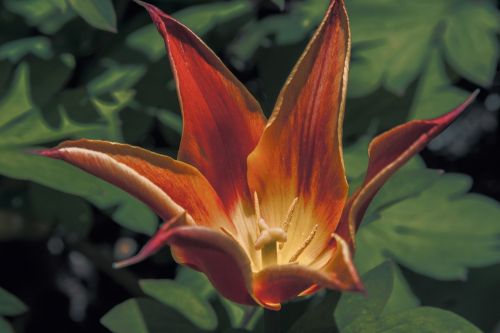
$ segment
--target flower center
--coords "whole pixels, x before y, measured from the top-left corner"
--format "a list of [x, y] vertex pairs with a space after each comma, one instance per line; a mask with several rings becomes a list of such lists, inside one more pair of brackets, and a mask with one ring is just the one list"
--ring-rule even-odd
[[[261, 251], [262, 265], [265, 267], [270, 265], [274, 265], [278, 263], [278, 250], [282, 250], [285, 242], [287, 241], [287, 235], [288, 229], [294, 215], [298, 201], [298, 197], [294, 199], [288, 209], [287, 214], [280, 227], [270, 227], [261, 216], [260, 206], [258, 196], [256, 192], [254, 192], [254, 207], [257, 220], [257, 233], [258, 237], [255, 241], [254, 246], [255, 250]], [[308, 236], [294, 254], [289, 259], [288, 263], [297, 263], [297, 261], [300, 256], [313, 240], [318, 230], [318, 225], [316, 224]]]

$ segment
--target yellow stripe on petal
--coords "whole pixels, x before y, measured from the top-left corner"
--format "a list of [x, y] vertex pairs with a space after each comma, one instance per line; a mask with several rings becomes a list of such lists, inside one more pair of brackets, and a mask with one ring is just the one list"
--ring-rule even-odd
[[166, 156], [161, 155], [136, 147], [123, 144], [92, 140], [65, 141], [55, 148], [40, 152], [40, 154], [49, 157], [63, 160], [117, 186], [130, 193], [148, 205], [165, 220], [180, 214], [185, 210], [191, 223], [215, 227], [225, 227], [233, 231], [235, 230], [224, 210], [222, 203], [209, 183], [194, 167]]
[[[280, 94], [272, 116], [259, 143], [248, 159], [248, 179], [251, 191], [257, 191], [261, 205], [261, 214], [270, 227], [279, 227], [286, 220], [288, 239], [282, 248], [281, 256], [284, 262], [294, 255], [316, 224], [318, 225], [317, 234], [301, 255], [299, 262], [307, 264], [323, 251], [340, 218], [348, 190], [344, 170], [341, 145], [342, 127], [350, 52], [350, 37], [348, 20], [343, 0], [335, 0], [330, 3], [326, 15], [288, 79]], [[290, 219], [288, 211], [293, 202], [294, 211]]]

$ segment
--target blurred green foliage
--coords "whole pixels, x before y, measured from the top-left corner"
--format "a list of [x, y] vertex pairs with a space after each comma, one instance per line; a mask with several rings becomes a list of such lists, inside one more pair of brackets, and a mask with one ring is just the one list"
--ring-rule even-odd
[[[30, 151], [56, 144], [65, 139], [85, 137], [125, 142], [175, 156], [183, 127], [174, 84], [165, 55], [164, 44], [145, 12], [129, 0], [3, 0], [0, 9], [0, 137], [0, 240], [45, 239], [57, 229], [66, 241], [85, 240], [93, 225], [96, 214], [105, 214], [123, 227], [123, 234], [152, 234], [158, 226], [157, 218], [141, 203], [127, 194], [66, 164], [32, 155]], [[343, 332], [421, 332], [478, 332], [476, 328], [457, 316], [444, 310], [421, 307], [397, 265], [385, 262], [387, 258], [425, 276], [445, 280], [466, 279], [468, 269], [500, 263], [500, 207], [498, 202], [481, 195], [468, 193], [472, 182], [467, 175], [441, 173], [428, 169], [420, 159], [415, 159], [386, 185], [371, 205], [358, 238], [357, 264], [365, 275], [369, 298], [343, 294], [339, 301], [332, 294], [292, 303], [303, 315], [284, 319], [292, 332], [303, 332], [305, 326], [316, 332], [331, 331], [336, 326]], [[473, 88], [491, 89], [498, 64], [500, 17], [495, 0], [346, 0], [350, 16], [353, 47], [345, 128], [346, 166], [351, 184], [359, 184], [365, 171], [367, 138], [381, 131], [410, 119], [434, 117], [449, 110], [464, 100]], [[151, 1], [180, 20], [203, 38], [241, 78], [261, 102], [267, 114], [271, 111], [277, 93], [314, 29], [322, 18], [327, 2], [323, 0], [266, 0], [199, 1], [164, 0]], [[102, 324], [115, 333], [135, 332], [196, 331], [262, 330], [261, 310], [251, 318], [244, 317], [247, 309], [220, 298], [203, 276], [183, 267], [174, 280], [141, 280], [140, 286], [147, 297], [132, 298], [116, 306], [102, 318]], [[18, 315], [25, 311], [25, 306], [0, 288], [0, 316]], [[0, 317], [0, 332], [12, 332], [7, 320]], [[338, 301], [334, 320], [332, 307]]]
[[5, 333], [13, 333], [14, 331], [12, 327], [8, 321], [3, 316], [17, 316], [22, 314], [26, 312], [27, 308], [25, 304], [16, 297], [4, 289], [0, 287], [0, 332]]

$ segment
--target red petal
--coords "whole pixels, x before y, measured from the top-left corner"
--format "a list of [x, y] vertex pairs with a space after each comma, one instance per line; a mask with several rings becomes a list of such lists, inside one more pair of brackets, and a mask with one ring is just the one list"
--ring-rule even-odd
[[153, 255], [166, 245], [166, 241], [170, 235], [169, 231], [175, 228], [188, 225], [185, 213], [181, 213], [163, 224], [157, 232], [153, 236], [143, 247], [135, 256], [129, 258], [113, 264], [113, 268], [123, 268], [132, 265], [136, 264], [144, 260]]
[[378, 191], [388, 179], [393, 174], [406, 162], [413, 156], [422, 150], [426, 144], [446, 128], [452, 122], [473, 102], [479, 92], [476, 91], [462, 104], [452, 111], [440, 117], [430, 120], [418, 120], [412, 121], [394, 128], [378, 136], [370, 143], [369, 150], [369, 164], [366, 176], [363, 184], [354, 194], [349, 200], [343, 213], [341, 224], [337, 232], [343, 237], [352, 241], [354, 240], [354, 234], [362, 220], [365, 212], [369, 204]]
[[255, 305], [256, 301], [253, 296], [251, 286], [252, 276], [251, 265], [248, 257], [242, 248], [231, 238], [221, 233], [206, 228], [194, 227], [180, 229], [173, 233], [169, 243], [172, 247], [172, 253], [176, 261], [180, 264], [184, 264], [204, 273], [219, 292], [228, 299], [241, 304]]
[[166, 156], [161, 155], [139, 148], [128, 145], [94, 140], [80, 140], [76, 141], [67, 141], [52, 149], [44, 150], [40, 154], [49, 157], [64, 160], [125, 190], [149, 205], [152, 209], [164, 219], [167, 220], [182, 213], [186, 210], [189, 215], [189, 219], [193, 218], [196, 223], [201, 225], [219, 227], [223, 226], [234, 230], [216, 193], [204, 177], [194, 167]]
[[241, 304], [256, 305], [251, 288], [252, 275], [250, 263], [248, 257], [241, 247], [231, 238], [219, 232], [204, 227], [182, 226], [182, 215], [160, 229], [136, 256], [116, 264], [118, 268], [134, 264], [143, 260], [157, 252], [163, 246], [170, 245], [175, 259], [179, 264], [186, 265], [204, 273], [219, 292], [228, 299]]
[[289, 246], [298, 246], [311, 231], [315, 224], [319, 223], [319, 229], [314, 240], [301, 257], [312, 258], [323, 250], [325, 245], [338, 222], [347, 196], [347, 183], [345, 177], [341, 148], [341, 132], [346, 90], [350, 48], [349, 24], [343, 0], [331, 1], [324, 19], [292, 72], [279, 96], [274, 112], [259, 143], [249, 157], [249, 168], [248, 177], [251, 190], [258, 193], [262, 207], [262, 214], [270, 225], [277, 226], [284, 220], [288, 209], [295, 197], [300, 198], [297, 210], [304, 213], [296, 213], [298, 221], [290, 223], [289, 239], [283, 251], [295, 252]]
[[256, 274], [254, 281], [254, 292], [259, 301], [269, 307], [273, 306], [279, 309], [279, 304], [301, 295], [311, 294], [321, 288], [326, 288], [344, 291], [362, 291], [363, 289], [359, 276], [352, 263], [352, 258], [348, 244], [335, 234], [336, 246], [333, 257], [326, 267], [320, 270], [316, 270], [300, 265], [271, 266]]
[[172, 69], [177, 82], [178, 92], [183, 115], [184, 125], [179, 155], [179, 159], [197, 167], [213, 186], [226, 206], [232, 208], [239, 198], [250, 199], [246, 178], [246, 159], [257, 143], [265, 124], [265, 119], [258, 103], [242, 84], [237, 80], [214, 53], [188, 28], [150, 4], [141, 3], [148, 11], [165, 41], [169, 53]]

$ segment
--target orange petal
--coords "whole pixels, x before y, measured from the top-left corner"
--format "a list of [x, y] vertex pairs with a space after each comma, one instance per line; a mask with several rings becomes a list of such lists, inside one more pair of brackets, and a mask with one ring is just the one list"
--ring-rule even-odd
[[219, 293], [230, 300], [241, 304], [256, 305], [257, 301], [253, 297], [251, 286], [252, 282], [252, 274], [250, 260], [239, 244], [231, 238], [221, 233], [207, 228], [197, 227], [186, 227], [177, 229], [172, 234], [168, 242], [172, 248], [172, 253], [176, 261], [180, 264], [187, 265], [205, 274]]
[[165, 41], [176, 81], [184, 122], [183, 134], [178, 158], [198, 168], [213, 186], [226, 206], [232, 208], [239, 198], [250, 199], [246, 178], [246, 159], [257, 143], [265, 124], [265, 119], [258, 103], [247, 90], [224, 65], [218, 57], [188, 28], [154, 6], [137, 1], [146, 8]]
[[452, 111], [440, 117], [430, 120], [418, 120], [412, 121], [394, 128], [378, 136], [370, 143], [369, 150], [369, 164], [366, 176], [364, 182], [349, 200], [343, 213], [341, 224], [337, 232], [343, 237], [353, 242], [355, 232], [361, 222], [369, 204], [378, 191], [388, 179], [394, 173], [406, 162], [413, 156], [422, 150], [426, 144], [446, 128], [452, 122], [473, 102], [479, 92], [476, 91], [462, 104]]
[[285, 218], [289, 206], [295, 198], [299, 198], [298, 211], [304, 212], [297, 223], [291, 222], [289, 234], [290, 238], [285, 245], [284, 251], [293, 246], [298, 247], [318, 222], [319, 229], [314, 240], [302, 256], [312, 258], [324, 249], [324, 244], [328, 241], [338, 222], [347, 196], [347, 184], [344, 171], [341, 148], [341, 132], [345, 100], [350, 49], [350, 37], [348, 20], [343, 0], [333, 0], [330, 4], [324, 18], [279, 95], [275, 109], [260, 141], [248, 160], [249, 167], [248, 174], [250, 189], [258, 193], [262, 207], [262, 214], [270, 226], [278, 226]]
[[364, 291], [358, 274], [354, 267], [351, 254], [347, 243], [335, 234], [336, 244], [334, 254], [327, 266], [319, 270], [315, 270], [305, 266], [297, 265], [271, 266], [256, 274], [254, 281], [254, 292], [256, 297], [259, 301], [267, 306], [273, 306], [279, 309], [279, 304], [298, 296], [311, 294], [321, 288], [325, 288], [344, 291]]
[[248, 257], [236, 241], [220, 232], [205, 227], [187, 226], [183, 220], [183, 216], [179, 215], [159, 230], [136, 256], [115, 264], [116, 268], [124, 267], [141, 261], [154, 254], [162, 247], [167, 245], [171, 246], [172, 253], [175, 259], [179, 264], [186, 265], [204, 273], [219, 292], [228, 299], [241, 304], [256, 305], [251, 289], [252, 273]]
[[193, 219], [197, 224], [218, 227], [222, 226], [235, 230], [225, 214], [223, 205], [215, 192], [206, 179], [194, 167], [166, 156], [161, 155], [139, 148], [128, 145], [94, 140], [79, 140], [77, 141], [66, 141], [52, 149], [41, 151], [41, 155], [66, 161], [125, 190], [150, 206], [159, 215], [166, 220], [183, 213], [185, 209], [189, 215], [188, 219]]

